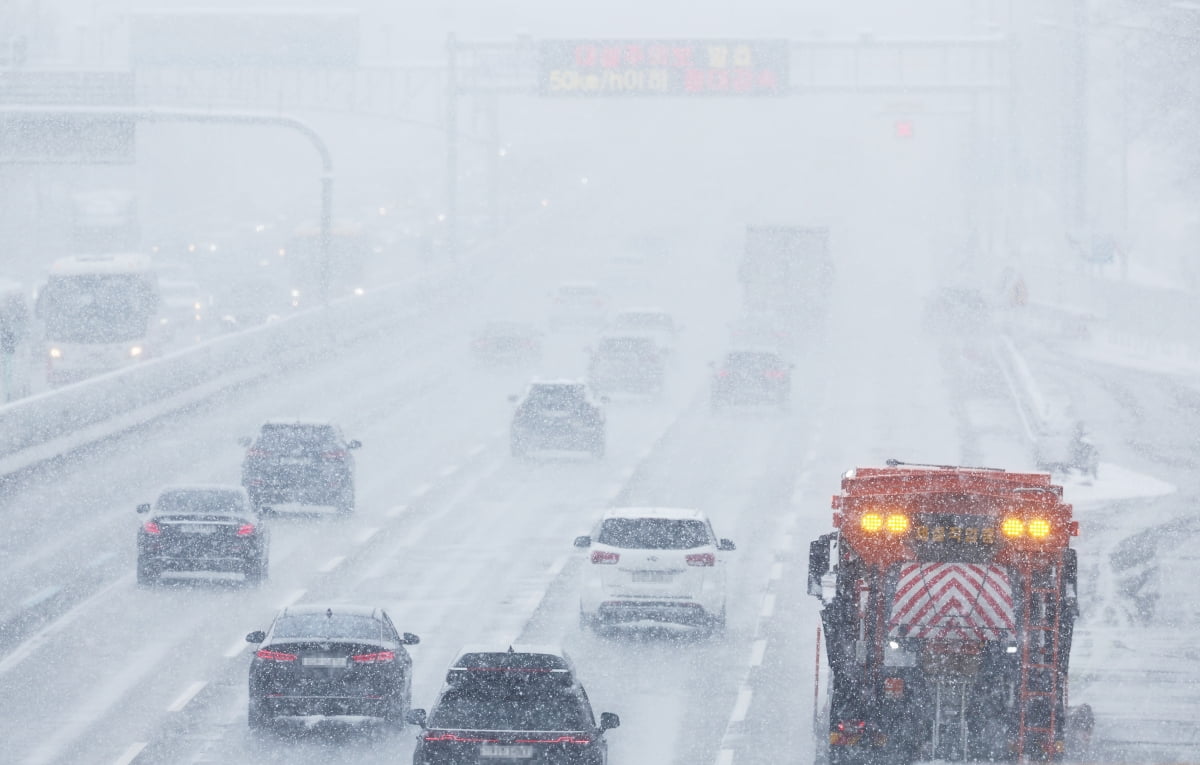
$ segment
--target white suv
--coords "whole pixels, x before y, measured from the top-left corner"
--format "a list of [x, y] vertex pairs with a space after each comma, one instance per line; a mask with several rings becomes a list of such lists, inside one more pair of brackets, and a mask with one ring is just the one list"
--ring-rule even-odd
[[605, 512], [592, 535], [577, 537], [575, 547], [589, 549], [589, 559], [584, 563], [580, 607], [581, 627], [594, 629], [615, 622], [657, 621], [694, 625], [715, 630], [723, 629], [725, 621], [726, 577], [722, 553], [736, 549], [732, 541], [717, 538], [706, 515], [697, 509], [643, 508], [614, 508]]

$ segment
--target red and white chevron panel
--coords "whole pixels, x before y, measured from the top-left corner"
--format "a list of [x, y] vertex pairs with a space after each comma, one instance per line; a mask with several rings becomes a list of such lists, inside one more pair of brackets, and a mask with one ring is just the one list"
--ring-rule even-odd
[[1010, 638], [1014, 630], [1014, 611], [1012, 585], [1008, 572], [1004, 567], [958, 563], [906, 563], [901, 565], [900, 575], [888, 625], [890, 637], [911, 637], [939, 640], [965, 640], [988, 641]]

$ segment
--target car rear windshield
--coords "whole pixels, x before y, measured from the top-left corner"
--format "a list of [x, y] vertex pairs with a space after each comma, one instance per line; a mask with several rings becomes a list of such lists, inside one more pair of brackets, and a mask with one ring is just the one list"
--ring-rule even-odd
[[635, 337], [624, 337], [622, 338], [606, 338], [600, 342], [598, 350], [603, 354], [645, 354], [653, 352], [655, 348], [653, 341], [649, 338]]
[[335, 442], [335, 436], [333, 428], [327, 425], [301, 425], [286, 424], [276, 425], [268, 424], [262, 426], [259, 443], [263, 448], [280, 450], [299, 449], [327, 446]]
[[156, 500], [155, 513], [168, 514], [242, 515], [247, 511], [243, 497], [239, 492], [194, 490], [164, 492]]
[[578, 695], [573, 692], [539, 690], [532, 692], [525, 688], [513, 688], [498, 684], [492, 684], [487, 686], [475, 685], [468, 689], [446, 692], [432, 713], [429, 726], [445, 729], [524, 731], [582, 731], [592, 728], [591, 715]]
[[711, 543], [706, 524], [698, 520], [651, 518], [610, 518], [603, 522], [598, 539], [599, 543], [621, 548], [636, 549], [690, 549], [707, 545]]
[[291, 614], [281, 617], [277, 622], [272, 634], [273, 638], [330, 638], [380, 640], [382, 633], [382, 622], [368, 616], [337, 614], [331, 616], [321, 613], [311, 614]]
[[585, 399], [584, 387], [580, 385], [554, 385], [534, 387], [529, 393], [527, 400], [531, 406], [541, 409], [571, 409], [579, 406]]

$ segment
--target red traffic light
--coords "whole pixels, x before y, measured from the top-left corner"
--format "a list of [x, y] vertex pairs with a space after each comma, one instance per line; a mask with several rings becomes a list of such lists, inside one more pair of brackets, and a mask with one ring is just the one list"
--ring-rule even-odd
[[915, 132], [914, 123], [910, 120], [897, 120], [894, 124], [894, 133], [897, 138], [902, 138], [906, 139], [914, 137]]

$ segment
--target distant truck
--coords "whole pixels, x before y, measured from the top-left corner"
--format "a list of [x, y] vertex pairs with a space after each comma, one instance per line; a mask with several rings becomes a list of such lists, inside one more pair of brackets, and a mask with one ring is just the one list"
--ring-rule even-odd
[[817, 762], [904, 765], [918, 761], [1001, 761], [1060, 760], [1090, 727], [1091, 710], [1085, 705], [1069, 711], [1066, 705], [1069, 657], [1077, 608], [1077, 558], [1069, 543], [1079, 530], [1071, 509], [1049, 474], [947, 466], [910, 465], [889, 459], [887, 467], [851, 469], [842, 476], [840, 493], [833, 496], [835, 531], [811, 542], [808, 589], [822, 604], [821, 618], [829, 670], [825, 723], [817, 729]]
[[796, 326], [803, 329], [819, 328], [827, 314], [834, 277], [834, 266], [830, 251], [830, 232], [826, 226], [807, 226], [748, 225], [746, 232], [745, 252], [738, 270], [738, 278], [743, 290], [743, 309], [749, 315], [772, 316], [781, 324]]

